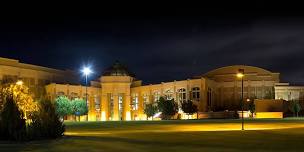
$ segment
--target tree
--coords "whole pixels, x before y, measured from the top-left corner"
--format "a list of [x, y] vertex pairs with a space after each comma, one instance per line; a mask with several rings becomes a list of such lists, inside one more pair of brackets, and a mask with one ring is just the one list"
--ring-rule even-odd
[[147, 119], [149, 116], [150, 118], [151, 116], [153, 121], [153, 117], [157, 112], [158, 111], [157, 106], [153, 105], [155, 104], [149, 103], [151, 104], [146, 104], [144, 111], [144, 112], [147, 116]]
[[34, 139], [50, 139], [57, 138], [62, 136], [65, 130], [65, 126], [62, 124], [64, 123], [59, 120], [59, 116], [56, 112], [54, 104], [50, 103], [52, 102], [48, 100], [41, 100], [39, 106], [39, 111], [34, 113], [33, 115], [32, 122], [29, 126], [29, 138]]
[[301, 108], [300, 103], [297, 101], [294, 100], [289, 102], [292, 104], [290, 106], [290, 110], [293, 112], [294, 116], [298, 117], [298, 113], [300, 112]]
[[56, 113], [62, 118], [63, 118], [68, 115], [72, 115], [73, 113], [71, 101], [65, 96], [60, 96], [58, 97], [57, 97], [55, 101]]
[[10, 84], [6, 84], [1, 88], [1, 92], [0, 92], [2, 97], [5, 98], [8, 96], [12, 95], [13, 99], [17, 105], [20, 111], [23, 112], [24, 116], [27, 117], [27, 113], [31, 113], [35, 111], [37, 111], [38, 107], [36, 101], [35, 103], [29, 91], [29, 88], [24, 85]]
[[254, 112], [255, 114], [255, 109], [254, 98], [252, 101], [251, 99], [248, 105], [248, 110], [250, 111], [251, 115], [252, 118], [253, 116]]
[[189, 120], [189, 115], [193, 115], [192, 114], [197, 112], [198, 110], [196, 105], [194, 104], [193, 103], [191, 100], [186, 101], [182, 102], [182, 107], [181, 107], [184, 113], [187, 113], [188, 117]]
[[15, 101], [14, 102], [13, 94], [7, 94], [4, 99], [4, 103], [3, 108], [0, 115], [1, 115], [0, 121], [0, 137], [1, 139], [10, 140], [19, 140], [17, 141], [24, 140], [26, 137], [26, 126], [25, 119], [23, 119], [23, 114], [19, 109]]
[[79, 98], [75, 98], [71, 103], [72, 103], [72, 112], [75, 116], [79, 116], [79, 117], [83, 115], [86, 115], [88, 112], [88, 108], [85, 100]]
[[157, 105], [159, 110], [162, 114], [160, 115], [162, 115], [162, 119], [171, 119], [171, 117], [175, 115], [178, 111], [178, 106], [176, 102], [173, 100], [175, 99], [167, 100], [163, 97], [160, 97]]

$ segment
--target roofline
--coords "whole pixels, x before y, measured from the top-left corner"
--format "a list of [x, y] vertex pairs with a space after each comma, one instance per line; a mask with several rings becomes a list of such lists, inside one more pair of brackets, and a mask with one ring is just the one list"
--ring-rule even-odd
[[273, 74], [281, 74], [277, 72], [272, 72], [266, 69], [260, 67], [245, 65], [229, 65], [231, 66], [226, 66], [217, 68], [207, 72], [202, 75], [204, 77], [208, 75], [209, 73], [222, 69], [232, 67], [238, 66], [242, 66], [256, 68], [266, 71]]

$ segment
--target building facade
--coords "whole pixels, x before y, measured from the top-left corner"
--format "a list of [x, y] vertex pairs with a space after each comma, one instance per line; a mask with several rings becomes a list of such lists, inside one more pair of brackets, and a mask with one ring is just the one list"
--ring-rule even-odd
[[[144, 108], [147, 103], [156, 103], [161, 96], [167, 99], [174, 99], [180, 107], [182, 101], [191, 100], [197, 105], [200, 112], [228, 110], [232, 110], [239, 109], [241, 101], [241, 80], [235, 76], [239, 69], [244, 69], [245, 73], [244, 82], [244, 99], [283, 99], [290, 100], [285, 96], [281, 96], [286, 94], [286, 90], [294, 90], [294, 88], [278, 86], [280, 84], [279, 73], [275, 73], [261, 68], [251, 66], [239, 65], [229, 66], [216, 69], [199, 76], [184, 80], [167, 82], [156, 84], [143, 85], [141, 80], [136, 79], [135, 75], [131, 72], [123, 65], [117, 62], [104, 71], [98, 80], [89, 82], [91, 84], [87, 87], [89, 112], [87, 117], [89, 121], [128, 120], [146, 120], [147, 118], [144, 112]], [[76, 98], [86, 98], [86, 87], [76, 83], [77, 79], [73, 73], [69, 71], [64, 71], [21, 63], [15, 60], [0, 58], [0, 78], [3, 82], [14, 77], [13, 81], [19, 78], [26, 82], [25, 85], [34, 88], [37, 86], [45, 87], [45, 96], [54, 101], [59, 95], [64, 95], [71, 99]], [[178, 113], [183, 114], [181, 108]], [[300, 88], [301, 91], [303, 92], [303, 88]]]
[[19, 80], [22, 80], [24, 85], [26, 85], [30, 90], [35, 98], [37, 99], [45, 95], [45, 86], [51, 83], [60, 83], [73, 84], [78, 83], [78, 78], [74, 72], [67, 70], [66, 71], [49, 68], [44, 67], [30, 64], [22, 63], [17, 60], [5, 58], [0, 58], [0, 84], [6, 83], [15, 82]]
[[[274, 99], [274, 85], [279, 82], [279, 73], [273, 73], [264, 69], [250, 66], [237, 65], [220, 68], [209, 72], [201, 76], [198, 76], [190, 79], [168, 82], [164, 82], [157, 84], [142, 85], [142, 81], [136, 79], [134, 75], [124, 66], [117, 62], [112, 66], [104, 71], [98, 81], [92, 81], [90, 87], [88, 87], [89, 115], [89, 121], [102, 120], [102, 121], [113, 120], [147, 120], [146, 115], [144, 113], [144, 108], [147, 103], [156, 103], [161, 96], [167, 99], [174, 99], [180, 107], [182, 101], [191, 100], [197, 105], [200, 112], [223, 110], [231, 110], [240, 107], [241, 87], [241, 81], [235, 76], [239, 68], [245, 70], [244, 85], [244, 98], [261, 99]], [[54, 84], [54, 83], [46, 86], [47, 95], [54, 99], [60, 95], [65, 95], [72, 99], [75, 95], [78, 97], [85, 97], [84, 91], [85, 87], [78, 85], [70, 85]], [[184, 114], [180, 108], [179, 113]]]

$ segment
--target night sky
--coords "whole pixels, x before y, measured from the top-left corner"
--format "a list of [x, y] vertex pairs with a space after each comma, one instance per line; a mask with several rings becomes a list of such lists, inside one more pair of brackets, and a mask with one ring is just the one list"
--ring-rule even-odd
[[93, 79], [101, 75], [103, 70], [117, 60], [127, 65], [132, 72], [146, 83], [154, 83], [191, 78], [193, 76], [199, 75], [219, 67], [238, 64], [257, 66], [275, 72], [281, 72], [281, 82], [289, 82], [293, 84], [304, 84], [304, 16], [298, 14], [274, 13], [255, 11], [231, 11], [227, 10], [216, 14], [198, 9], [184, 8], [177, 8], [173, 10], [144, 9], [138, 10], [121, 9], [117, 11], [92, 11], [84, 13], [55, 13], [47, 14], [39, 13], [4, 15], [0, 22], [0, 56], [10, 58], [18, 59], [22, 62], [60, 69], [71, 69], [77, 71], [85, 64], [90, 64], [95, 72]]

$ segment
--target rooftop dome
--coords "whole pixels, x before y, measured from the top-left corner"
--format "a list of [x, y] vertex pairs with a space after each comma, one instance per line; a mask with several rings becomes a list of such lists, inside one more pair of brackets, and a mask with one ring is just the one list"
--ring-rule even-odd
[[128, 70], [126, 66], [122, 64], [118, 61], [116, 61], [112, 66], [108, 68], [103, 72], [102, 76], [130, 76], [134, 77], [135, 75]]

